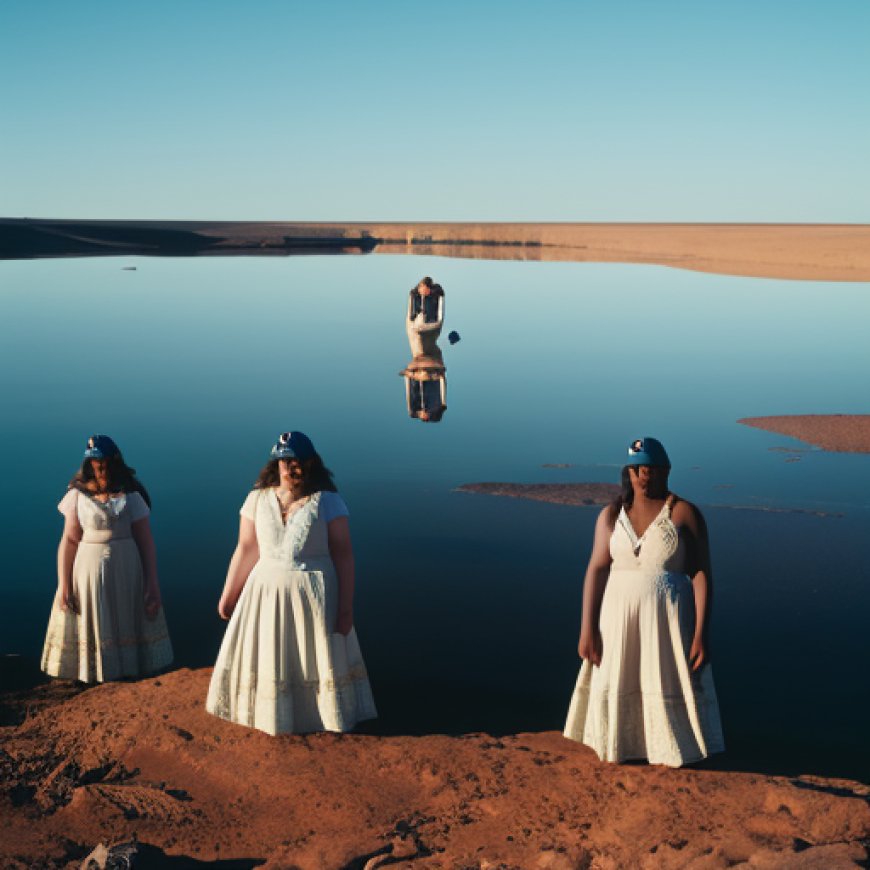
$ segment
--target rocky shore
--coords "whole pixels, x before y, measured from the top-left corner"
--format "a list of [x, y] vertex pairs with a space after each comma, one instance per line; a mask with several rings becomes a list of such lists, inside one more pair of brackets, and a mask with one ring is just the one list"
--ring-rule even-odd
[[866, 866], [870, 836], [869, 788], [852, 781], [600, 763], [590, 750], [553, 732], [495, 737], [485, 735], [398, 737], [329, 734], [272, 737], [209, 716], [202, 707], [210, 671], [181, 669], [153, 679], [87, 688], [57, 682], [3, 697], [0, 755], [2, 774], [0, 864], [5, 868], [78, 868], [95, 847], [139, 840], [142, 862], [133, 866], [243, 868], [454, 868], [553, 868], [693, 867], [824, 868]]

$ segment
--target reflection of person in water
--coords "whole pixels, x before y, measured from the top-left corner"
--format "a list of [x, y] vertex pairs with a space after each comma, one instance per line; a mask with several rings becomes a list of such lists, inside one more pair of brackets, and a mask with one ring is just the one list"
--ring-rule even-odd
[[415, 358], [422, 354], [431, 356], [433, 349], [437, 350], [437, 341], [443, 324], [445, 295], [442, 286], [434, 283], [430, 277], [425, 277], [410, 291], [406, 327], [412, 354]]
[[406, 397], [409, 415], [426, 422], [439, 422], [446, 409], [446, 372], [441, 351], [437, 343], [443, 323], [444, 309], [444, 289], [426, 276], [410, 293], [406, 322], [406, 330], [413, 359], [402, 372], [406, 381]]
[[446, 410], [446, 379], [442, 368], [440, 372], [433, 370], [419, 369], [412, 372], [405, 370], [406, 394], [409, 415], [425, 422], [439, 422]]

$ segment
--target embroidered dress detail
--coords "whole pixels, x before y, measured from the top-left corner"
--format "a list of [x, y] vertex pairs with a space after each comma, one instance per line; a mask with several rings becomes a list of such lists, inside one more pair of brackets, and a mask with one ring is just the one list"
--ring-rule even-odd
[[42, 670], [52, 676], [92, 683], [149, 674], [167, 667], [172, 662], [172, 649], [162, 608], [153, 621], [146, 618], [144, 610], [144, 578], [138, 548], [132, 537], [131, 524], [148, 514], [148, 509], [138, 492], [124, 495], [105, 503], [72, 489], [58, 506], [62, 513], [75, 512], [83, 532], [72, 567], [72, 581], [80, 613], [62, 612], [56, 599], [52, 607], [41, 663]]
[[615, 762], [636, 759], [677, 767], [725, 749], [711, 667], [692, 672], [687, 659], [694, 630], [694, 599], [691, 581], [686, 572], [685, 545], [671, 519], [673, 497], [669, 497], [658, 516], [638, 539], [625, 510], [620, 511], [609, 543], [612, 562], [599, 619], [603, 648], [600, 668], [584, 661], [572, 696], [564, 736], [591, 746], [602, 760]]
[[[329, 552], [326, 510], [328, 498], [339, 504], [337, 516], [347, 512], [337, 493], [317, 492], [283, 521], [274, 490], [256, 490], [247, 498], [241, 514], [254, 521], [260, 556], [246, 583], [227, 628], [210, 683], [205, 709], [216, 716], [272, 734], [351, 730], [357, 722], [377, 716], [355, 629], [346, 636], [333, 632], [338, 608], [338, 581]], [[337, 511], [333, 502], [330, 513]]]

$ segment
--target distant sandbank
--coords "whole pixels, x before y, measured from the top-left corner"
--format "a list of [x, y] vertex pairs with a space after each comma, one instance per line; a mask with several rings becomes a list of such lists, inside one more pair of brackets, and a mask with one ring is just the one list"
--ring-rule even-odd
[[797, 415], [752, 417], [740, 419], [739, 423], [794, 438], [827, 451], [842, 452], [870, 453], [870, 414], [863, 415]]
[[0, 218], [0, 259], [116, 255], [189, 256], [212, 255], [268, 255], [370, 253], [434, 255], [465, 258], [653, 264], [721, 274], [803, 280], [870, 281], [870, 225], [615, 223], [465, 223], [134, 221]]
[[[621, 488], [615, 484], [582, 482], [576, 483], [555, 483], [527, 484], [504, 482], [480, 482], [460, 485], [455, 491], [541, 501], [553, 504], [576, 506], [603, 506], [614, 500], [620, 494]], [[761, 504], [709, 504], [704, 507], [742, 511], [754, 511], [766, 513], [775, 513], [802, 514], [810, 516], [833, 518], [843, 518], [843, 513], [800, 508], [779, 507]]]
[[605, 483], [552, 483], [526, 484], [503, 482], [480, 482], [464, 484], [456, 488], [456, 491], [534, 500], [557, 504], [580, 506], [605, 505], [612, 501], [619, 495], [621, 488], [617, 485]]

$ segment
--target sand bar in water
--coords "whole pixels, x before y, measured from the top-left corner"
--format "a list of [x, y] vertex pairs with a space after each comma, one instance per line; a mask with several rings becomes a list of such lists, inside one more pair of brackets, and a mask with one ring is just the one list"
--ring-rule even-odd
[[825, 281], [870, 281], [870, 225], [613, 223], [277, 222], [153, 221], [0, 218], [0, 259], [114, 255], [270, 255], [364, 253], [417, 254], [468, 258], [651, 264], [730, 275]]
[[841, 415], [795, 415], [752, 417], [740, 419], [739, 423], [790, 437], [831, 452], [843, 452], [870, 453], [870, 414]]

